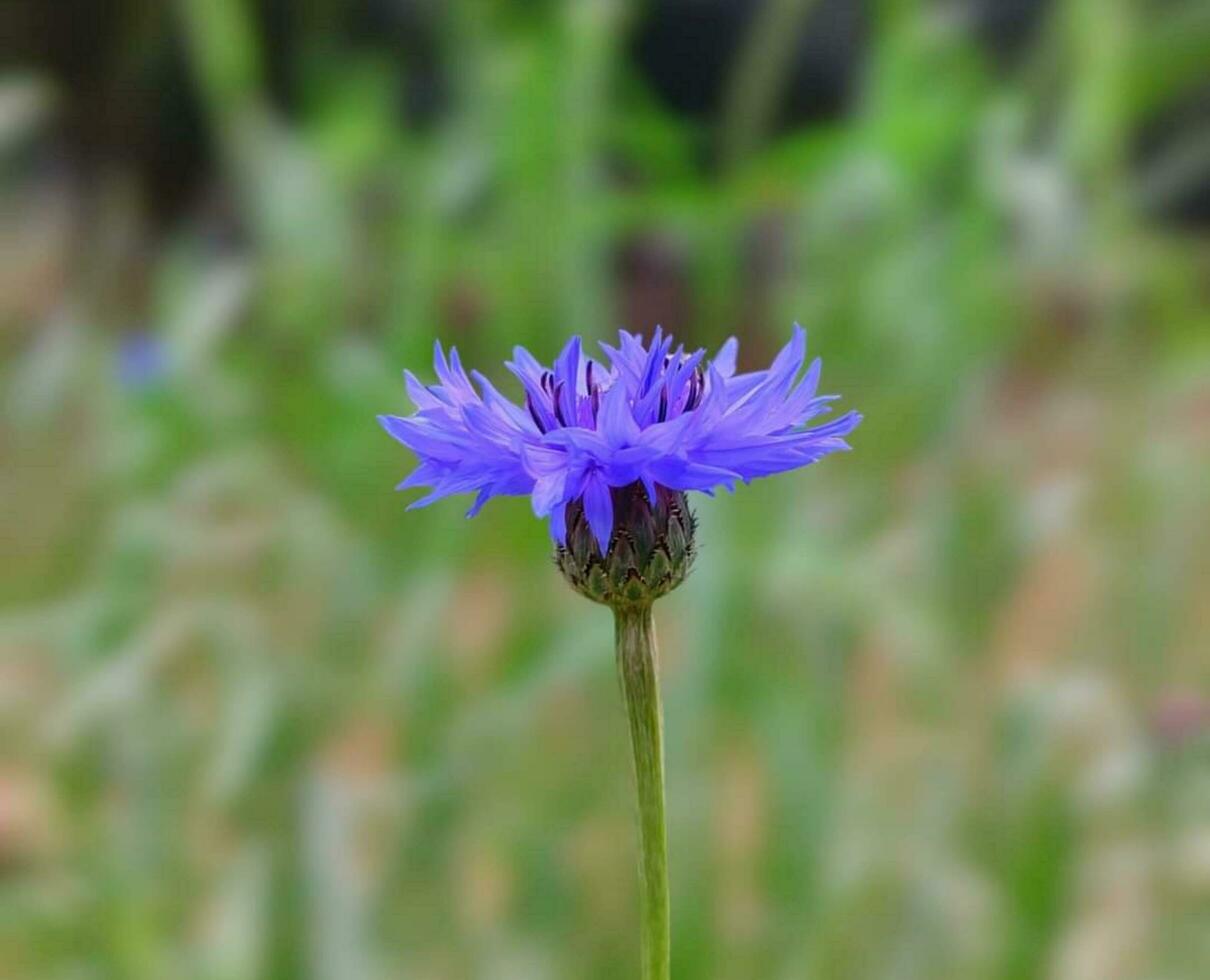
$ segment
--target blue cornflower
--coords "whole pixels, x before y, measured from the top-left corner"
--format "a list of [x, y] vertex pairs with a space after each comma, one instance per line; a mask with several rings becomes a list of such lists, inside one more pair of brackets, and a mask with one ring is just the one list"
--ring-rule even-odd
[[614, 532], [618, 488], [641, 487], [652, 507], [656, 507], [661, 491], [712, 493], [719, 485], [733, 491], [737, 483], [812, 464], [830, 453], [851, 448], [844, 439], [862, 420], [856, 411], [810, 429], [806, 423], [830, 411], [829, 403], [839, 396], [816, 394], [821, 364], [816, 358], [800, 379], [806, 352], [805, 332], [796, 324], [791, 338], [767, 370], [736, 374], [737, 341], [731, 337], [710, 361], [701, 349], [688, 353], [657, 328], [648, 346], [641, 336], [621, 331], [617, 347], [601, 344], [609, 363], [586, 356], [579, 337], [572, 337], [550, 369], [519, 346], [507, 366], [525, 389], [524, 406], [512, 403], [479, 372], [466, 373], [455, 348], [446, 353], [435, 343], [435, 368], [440, 384], [425, 386], [410, 371], [404, 374], [416, 414], [378, 417], [385, 430], [419, 456], [420, 465], [397, 489], [427, 486], [430, 492], [409, 506], [420, 507], [452, 494], [477, 492], [469, 517], [496, 495], [530, 495], [536, 516], [548, 518], [555, 542], [566, 545], [571, 513], [580, 509], [603, 556]]
[[155, 335], [145, 332], [135, 332], [125, 336], [119, 344], [115, 357], [116, 373], [119, 383], [129, 390], [144, 390], [155, 386], [167, 374], [169, 358], [163, 342]]

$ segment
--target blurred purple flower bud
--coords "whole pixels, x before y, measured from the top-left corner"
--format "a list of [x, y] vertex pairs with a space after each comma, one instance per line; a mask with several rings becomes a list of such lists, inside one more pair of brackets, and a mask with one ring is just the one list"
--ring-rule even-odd
[[154, 386], [165, 377], [168, 367], [167, 349], [161, 339], [148, 332], [136, 332], [123, 336], [116, 353], [116, 370], [118, 382], [125, 388], [134, 391], [143, 390]]

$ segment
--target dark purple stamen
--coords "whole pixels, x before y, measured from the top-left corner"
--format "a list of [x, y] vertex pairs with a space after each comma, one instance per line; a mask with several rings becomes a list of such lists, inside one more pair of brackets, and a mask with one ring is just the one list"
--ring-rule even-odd
[[565, 386], [563, 382], [560, 382], [555, 386], [552, 398], [555, 417], [562, 426], [567, 427], [567, 423], [562, 410], [561, 397]]
[[655, 355], [654, 349], [649, 357], [647, 367], [644, 373], [640, 388], [640, 397], [646, 395], [650, 390], [658, 375], [660, 362]]
[[531, 396], [526, 395], [526, 405], [533, 421], [541, 433], [545, 433], [547, 431], [537, 412]]
[[685, 404], [684, 411], [690, 411], [697, 407], [700, 403], [701, 397], [704, 387], [704, 374], [699, 366], [690, 379], [689, 386], [689, 392]]
[[661, 394], [659, 406], [658, 421], [663, 422], [667, 420], [668, 402], [668, 391], [665, 386]]

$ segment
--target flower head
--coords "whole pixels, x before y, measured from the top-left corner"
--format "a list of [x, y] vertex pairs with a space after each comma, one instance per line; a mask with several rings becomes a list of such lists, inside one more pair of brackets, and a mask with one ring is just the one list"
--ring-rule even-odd
[[665, 500], [692, 490], [706, 493], [812, 463], [833, 452], [850, 449], [844, 439], [862, 420], [855, 411], [810, 429], [806, 423], [828, 412], [834, 396], [816, 394], [821, 362], [816, 358], [803, 374], [806, 353], [805, 332], [796, 324], [792, 337], [767, 370], [736, 374], [737, 341], [732, 337], [710, 360], [701, 349], [688, 353], [658, 328], [648, 345], [641, 336], [620, 331], [618, 346], [601, 345], [607, 360], [586, 356], [579, 337], [572, 338], [549, 369], [520, 346], [507, 366], [525, 390], [523, 406], [506, 399], [482, 373], [465, 371], [456, 350], [435, 345], [435, 369], [440, 383], [427, 386], [405, 371], [408, 392], [418, 411], [409, 417], [379, 416], [385, 430], [419, 456], [419, 466], [398, 488], [429, 486], [430, 492], [409, 506], [421, 507], [452, 494], [476, 492], [471, 517], [494, 495], [531, 495], [535, 515], [549, 518], [552, 536], [561, 547], [568, 543], [569, 515], [584, 522], [604, 557], [615, 534], [615, 506], [622, 488], [640, 489], [653, 509]]

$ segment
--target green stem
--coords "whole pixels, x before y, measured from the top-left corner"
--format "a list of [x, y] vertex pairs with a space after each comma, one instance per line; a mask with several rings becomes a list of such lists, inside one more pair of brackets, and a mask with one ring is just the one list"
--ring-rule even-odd
[[656, 661], [657, 653], [652, 608], [648, 606], [615, 609], [615, 629], [618, 670], [629, 721], [637, 792], [641, 854], [640, 864], [643, 979], [648, 980], [668, 980], [670, 973], [670, 911], [668, 883], [661, 709]]
[[772, 122], [778, 99], [789, 74], [802, 27], [817, 0], [768, 0], [759, 10], [744, 39], [725, 93], [721, 127], [723, 164], [731, 168], [741, 164], [759, 147]]

